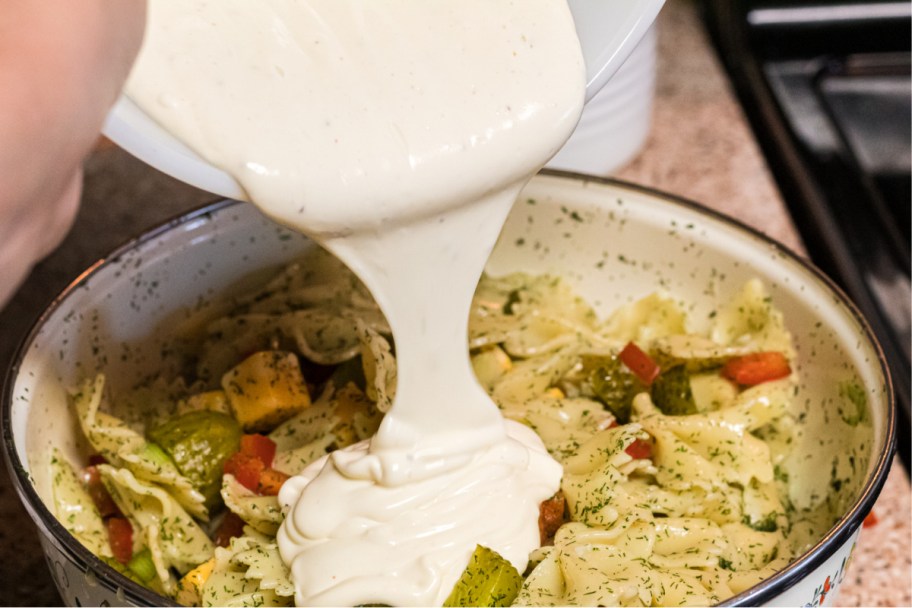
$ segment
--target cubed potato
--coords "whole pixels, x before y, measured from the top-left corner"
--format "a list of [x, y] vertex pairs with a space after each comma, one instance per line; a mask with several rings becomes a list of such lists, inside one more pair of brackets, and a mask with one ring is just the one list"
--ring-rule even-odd
[[252, 355], [230, 370], [222, 377], [221, 384], [228, 398], [232, 413], [246, 432], [265, 432], [311, 405], [311, 399], [295, 353], [280, 351], [261, 351]]

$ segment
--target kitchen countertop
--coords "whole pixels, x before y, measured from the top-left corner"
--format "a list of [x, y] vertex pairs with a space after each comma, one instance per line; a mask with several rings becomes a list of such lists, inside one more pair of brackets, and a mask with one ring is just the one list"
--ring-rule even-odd
[[[735, 217], [800, 253], [804, 249], [725, 77], [708, 44], [691, 1], [670, 0], [660, 17], [657, 85], [652, 130], [642, 152], [617, 173], [617, 177], [684, 196]], [[140, 231], [213, 199], [212, 195], [184, 186], [142, 164], [103, 140], [86, 163], [84, 201], [73, 230], [58, 250], [37, 266], [14, 298], [0, 313], [0, 368], [6, 369], [15, 347], [37, 315], [61, 289], [90, 264]], [[841, 606], [912, 606], [912, 547], [910, 485], [897, 460], [874, 510], [879, 523], [862, 531], [851, 568], [837, 599]], [[36, 531], [5, 474], [0, 474], [0, 605], [56, 605], [60, 603], [39, 547]]]

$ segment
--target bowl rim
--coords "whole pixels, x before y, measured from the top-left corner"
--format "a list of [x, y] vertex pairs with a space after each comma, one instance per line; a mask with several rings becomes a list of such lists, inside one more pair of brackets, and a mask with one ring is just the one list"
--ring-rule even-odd
[[[854, 534], [872, 508], [886, 481], [896, 447], [896, 407], [891, 374], [878, 339], [859, 310], [837, 284], [808, 260], [754, 227], [695, 201], [650, 187], [612, 178], [588, 175], [567, 171], [545, 169], [536, 174], [585, 187], [589, 184], [610, 187], [648, 196], [676, 207], [695, 212], [742, 232], [768, 246], [809, 273], [831, 291], [861, 329], [864, 336], [872, 347], [885, 382], [884, 390], [887, 406], [884, 423], [885, 441], [880, 451], [875, 455], [871, 473], [851, 507], [815, 545], [774, 575], [719, 604], [723, 606], [762, 605], [796, 585], [806, 573], [821, 565]], [[49, 534], [49, 539], [76, 565], [86, 572], [93, 572], [107, 589], [122, 589], [126, 600], [142, 605], [178, 605], [165, 596], [156, 593], [127, 578], [92, 553], [64, 528], [38, 495], [17, 453], [11, 425], [14, 383], [22, 362], [37, 334], [45, 323], [80, 286], [107, 265], [116, 262], [127, 253], [150, 242], [177, 227], [244, 203], [236, 200], [224, 199], [207, 203], [166, 220], [131, 238], [92, 264], [56, 295], [32, 324], [13, 354], [0, 395], [0, 428], [2, 432], [3, 454], [10, 477], [22, 503], [38, 528]]]
[[2, 432], [3, 456], [11, 480], [20, 499], [36, 526], [71, 562], [84, 572], [92, 572], [103, 586], [112, 591], [122, 590], [125, 600], [139, 606], [181, 606], [169, 597], [156, 593], [120, 573], [89, 550], [68, 532], [46, 505], [31, 482], [31, 477], [18, 456], [12, 431], [12, 410], [14, 385], [20, 368], [30, 346], [45, 323], [64, 303], [68, 298], [101, 269], [116, 262], [131, 251], [153, 241], [173, 229], [198, 219], [208, 217], [223, 209], [232, 207], [241, 201], [225, 199], [207, 203], [166, 220], [131, 238], [91, 264], [56, 295], [33, 322], [13, 354], [10, 366], [6, 371], [0, 401], [0, 428]]

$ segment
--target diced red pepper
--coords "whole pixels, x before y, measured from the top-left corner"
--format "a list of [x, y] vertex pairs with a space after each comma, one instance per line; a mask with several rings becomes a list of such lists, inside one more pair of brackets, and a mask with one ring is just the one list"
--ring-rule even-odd
[[114, 558], [125, 565], [129, 562], [132, 557], [133, 549], [133, 531], [132, 526], [126, 518], [119, 516], [114, 516], [105, 521], [109, 538], [109, 542]]
[[731, 359], [726, 363], [722, 370], [722, 375], [742, 386], [753, 386], [765, 382], [780, 379], [786, 377], [792, 372], [786, 356], [780, 352], [768, 351], [749, 354]]
[[259, 458], [266, 467], [271, 467], [276, 451], [276, 445], [272, 440], [265, 436], [260, 434], [246, 434], [241, 437], [239, 452], [247, 454]]
[[865, 517], [862, 524], [864, 528], [875, 526], [879, 521], [873, 510]]
[[260, 476], [257, 492], [264, 496], [277, 496], [282, 486], [289, 476], [277, 470], [269, 468], [263, 471]]
[[230, 540], [243, 534], [244, 521], [239, 516], [234, 513], [229, 511], [223, 517], [213, 536], [213, 541], [217, 546], [226, 547], [230, 545]]
[[233, 475], [241, 485], [254, 492], [257, 491], [261, 474], [266, 468], [263, 462], [259, 458], [243, 452], [237, 452], [230, 457], [224, 464], [224, 473]]
[[539, 520], [540, 544], [543, 546], [553, 544], [554, 536], [559, 528], [565, 521], [564, 517], [566, 506], [566, 500], [562, 492], [558, 492], [555, 496], [540, 503], [540, 515]]
[[261, 495], [272, 496], [277, 495], [283, 483], [288, 479], [287, 475], [271, 468], [276, 451], [276, 444], [266, 436], [259, 434], [245, 434], [241, 438], [239, 451], [233, 455], [225, 462], [224, 472], [232, 475], [246, 488]]
[[122, 514], [101, 480], [100, 473], [96, 466], [87, 466], [80, 475], [82, 483], [99, 512], [102, 518], [106, 518]]
[[635, 459], [644, 459], [652, 457], [652, 445], [649, 441], [638, 438], [625, 449], [626, 453]]
[[619, 355], [621, 362], [629, 368], [637, 377], [644, 384], [648, 386], [654, 381], [661, 371], [660, 368], [651, 357], [632, 342], [628, 342]]

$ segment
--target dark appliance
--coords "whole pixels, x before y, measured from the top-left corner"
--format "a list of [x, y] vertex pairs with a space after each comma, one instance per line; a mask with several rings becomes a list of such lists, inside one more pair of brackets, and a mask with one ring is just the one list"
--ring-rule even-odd
[[898, 453], [910, 470], [910, 327], [912, 320], [910, 281], [910, 139], [912, 114], [910, 72], [912, 9], [911, 2], [816, 0], [702, 0], [703, 15], [713, 41], [812, 259], [847, 292], [871, 324], [887, 356], [895, 386], [898, 415]]

